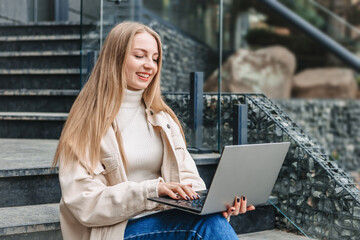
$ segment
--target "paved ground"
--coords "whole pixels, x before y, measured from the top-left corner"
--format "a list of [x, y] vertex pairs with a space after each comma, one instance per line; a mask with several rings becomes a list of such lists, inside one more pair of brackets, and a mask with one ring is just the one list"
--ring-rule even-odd
[[278, 230], [267, 230], [269, 231], [265, 231], [253, 233], [238, 235], [239, 239], [242, 240], [303, 240], [308, 239], [308, 238], [304, 236], [300, 236], [295, 234], [282, 231]]

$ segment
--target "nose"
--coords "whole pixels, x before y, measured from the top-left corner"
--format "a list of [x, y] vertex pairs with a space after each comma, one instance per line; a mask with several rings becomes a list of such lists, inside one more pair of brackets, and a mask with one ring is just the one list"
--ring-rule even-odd
[[151, 59], [147, 58], [147, 60], [144, 64], [144, 68], [147, 69], [153, 69], [155, 70], [157, 66], [155, 62], [154, 63], [153, 59]]

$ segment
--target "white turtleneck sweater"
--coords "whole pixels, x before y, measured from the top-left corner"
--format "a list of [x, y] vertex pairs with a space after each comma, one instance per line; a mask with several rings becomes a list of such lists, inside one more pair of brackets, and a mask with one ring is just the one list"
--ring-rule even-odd
[[127, 176], [129, 181], [139, 182], [147, 180], [156, 179], [161, 176], [160, 170], [163, 156], [163, 145], [159, 130], [155, 128], [147, 121], [144, 104], [142, 102], [142, 95], [145, 90], [135, 91], [124, 89], [124, 96], [117, 118], [117, 123], [122, 136], [124, 151], [127, 158], [127, 168], [128, 172]]

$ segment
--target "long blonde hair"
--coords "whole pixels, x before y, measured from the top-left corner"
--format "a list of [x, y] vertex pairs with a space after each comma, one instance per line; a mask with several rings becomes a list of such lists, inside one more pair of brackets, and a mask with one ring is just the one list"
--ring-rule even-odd
[[[113, 123], [120, 108], [126, 84], [125, 71], [124, 67], [126, 62], [127, 57], [131, 49], [134, 36], [138, 33], [146, 32], [152, 35], [157, 41], [159, 54], [158, 63], [158, 71], [149, 85], [145, 90], [143, 94], [143, 99], [147, 108], [151, 108], [155, 112], [163, 111], [169, 114], [179, 126], [184, 138], [184, 134], [180, 122], [173, 111], [166, 104], [161, 97], [160, 82], [160, 75], [162, 64], [162, 47], [160, 38], [158, 34], [150, 28], [142, 24], [134, 22], [124, 22], [115, 26], [109, 33], [100, 52], [99, 57], [87, 82], [73, 104], [62, 132], [53, 162], [54, 167], [58, 164], [61, 155], [62, 164], [66, 165], [70, 161], [80, 161], [89, 173], [93, 174], [94, 170], [100, 159], [100, 143], [103, 136], [110, 127], [117, 128]], [[120, 131], [115, 130], [116, 137], [122, 160], [126, 170], [126, 157], [124, 151]]]

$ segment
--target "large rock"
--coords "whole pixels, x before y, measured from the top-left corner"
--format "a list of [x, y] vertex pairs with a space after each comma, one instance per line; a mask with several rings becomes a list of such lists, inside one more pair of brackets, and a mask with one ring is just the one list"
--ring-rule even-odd
[[353, 71], [349, 69], [341, 68], [321, 68], [317, 69], [312, 69], [306, 70], [298, 74], [294, 77], [293, 92], [293, 97], [300, 98], [342, 98], [351, 99], [356, 98], [357, 92], [357, 85]]
[[[225, 92], [248, 93], [262, 93], [271, 98], [290, 98], [293, 75], [296, 67], [296, 61], [294, 55], [285, 48], [279, 46], [275, 46], [257, 50], [259, 51], [252, 51], [244, 49], [240, 49], [231, 56], [228, 59], [222, 66], [222, 91]], [[215, 71], [204, 84], [204, 90], [209, 92], [218, 90], [218, 84], [217, 71]]]

